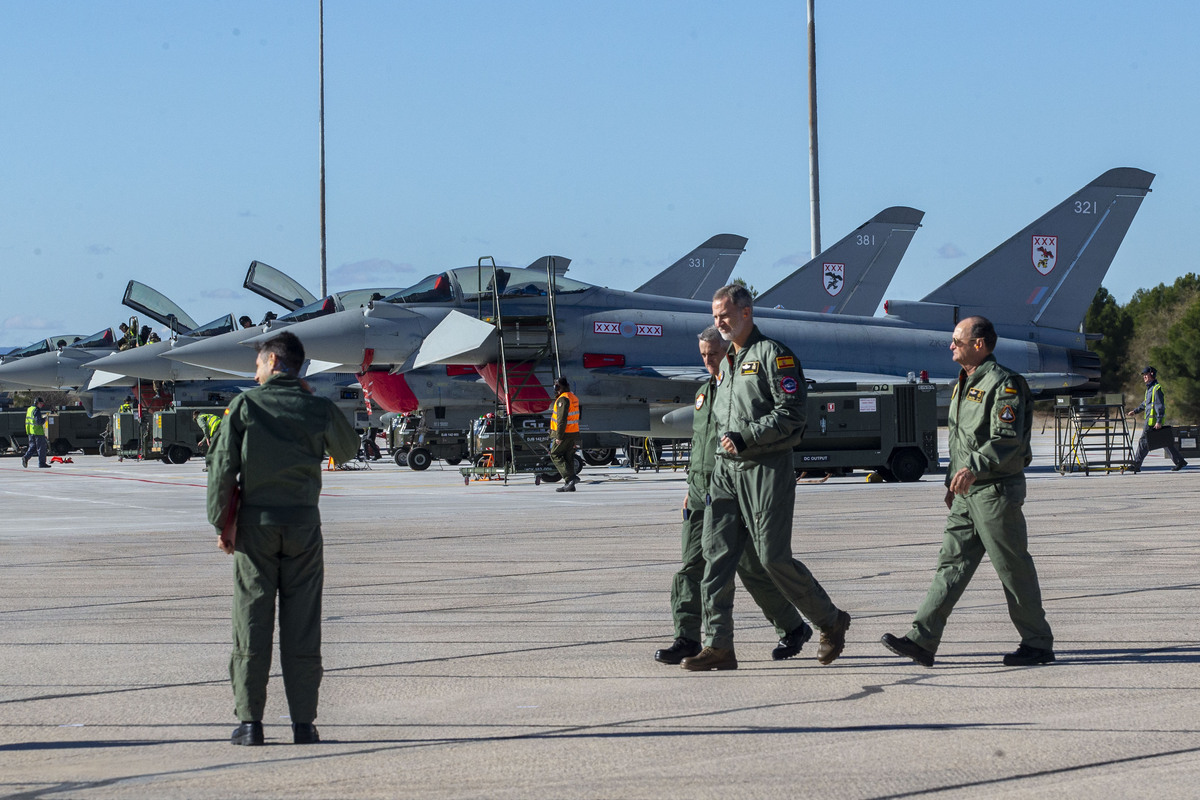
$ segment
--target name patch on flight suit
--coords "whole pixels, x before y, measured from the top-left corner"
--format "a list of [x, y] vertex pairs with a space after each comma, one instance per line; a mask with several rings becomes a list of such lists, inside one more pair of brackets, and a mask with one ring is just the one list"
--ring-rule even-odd
[[780, 356], [775, 359], [776, 368], [780, 370], [794, 368], [795, 364], [794, 358], [791, 356]]
[[1007, 423], [1011, 423], [1015, 421], [1016, 417], [1014, 410], [1011, 405], [1004, 405], [998, 414], [998, 419], [1003, 422]]
[[703, 394], [699, 394], [696, 398], [695, 403], [695, 409], [700, 411], [703, 406], [705, 398]]
[[751, 361], [743, 364], [740, 369], [740, 375], [751, 375], [758, 374], [760, 362], [756, 361]]
[[967, 391], [967, 398], [968, 400], [981, 403], [984, 402], [984, 392], [978, 388], [972, 388]]

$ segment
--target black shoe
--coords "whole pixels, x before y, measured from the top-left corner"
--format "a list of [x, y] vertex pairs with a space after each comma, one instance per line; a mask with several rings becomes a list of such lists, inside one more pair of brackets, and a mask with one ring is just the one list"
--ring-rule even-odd
[[311, 723], [297, 723], [292, 725], [293, 733], [293, 742], [296, 744], [305, 744], [320, 743], [320, 738], [316, 726]]
[[813, 634], [812, 628], [803, 621], [800, 626], [781, 638], [771, 654], [773, 660], [784, 660], [792, 657], [799, 653], [803, 645], [809, 641]]
[[671, 647], [657, 650], [653, 656], [656, 661], [664, 664], [677, 665], [685, 658], [698, 655], [702, 649], [702, 645], [698, 642], [684, 637], [680, 637], [675, 639]]
[[1008, 654], [1003, 657], [1004, 666], [1029, 666], [1052, 663], [1056, 660], [1053, 650], [1033, 647], [1021, 644], [1015, 652]]
[[1187, 467], [1187, 463], [1185, 461], [1184, 463], [1176, 464], [1172, 469], [1172, 471], [1179, 471]]
[[28, 457], [26, 457], [22, 456], [22, 467], [27, 469], [28, 465]]
[[880, 641], [887, 649], [898, 655], [910, 658], [915, 662], [926, 667], [932, 667], [935, 659], [934, 653], [922, 647], [906, 637], [896, 637], [890, 634], [884, 634]]
[[39, 464], [39, 468], [44, 468], [49, 469], [47, 468], [52, 468], [51, 464], [45, 463], [47, 464]]
[[230, 740], [231, 744], [238, 745], [258, 746], [264, 744], [264, 738], [263, 727], [261, 721], [255, 722], [244, 722], [234, 729]]

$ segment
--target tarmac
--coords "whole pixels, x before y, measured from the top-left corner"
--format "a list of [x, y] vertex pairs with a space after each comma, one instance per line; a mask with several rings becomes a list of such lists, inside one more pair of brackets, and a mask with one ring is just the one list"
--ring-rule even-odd
[[776, 636], [743, 590], [737, 591], [737, 671], [693, 673], [653, 662], [653, 652], [673, 639], [668, 592], [678, 561], [684, 474], [589, 467], [576, 494], [562, 494], [525, 476], [467, 485], [456, 469], [437, 464], [421, 473], [380, 461], [369, 470], [326, 472], [322, 506], [326, 544], [325, 639], [319, 746], [292, 745], [279, 674], [271, 676], [264, 748], [232, 747], [227, 740], [235, 724], [227, 675], [232, 560], [217, 550], [215, 532], [204, 523], [205, 476], [198, 460], [179, 466], [74, 455], [72, 464], [24, 471], [16, 458], [0, 459], [4, 525], [0, 533], [0, 796], [15, 798], [598, 798], [1195, 797], [1200, 776], [1200, 650], [1195, 633], [1200, 546], [1195, 522], [1200, 466], [1174, 474], [1158, 452], [1140, 474], [1057, 474], [1044, 433], [1030, 474], [1026, 519], [1059, 661], [1035, 668], [1004, 668], [1000, 658], [1018, 644], [994, 570], [983, 564], [953, 615], [933, 669], [886, 652], [878, 640], [884, 632], [905, 633], [930, 581], [945, 515], [940, 474], [909, 484], [866, 483], [863, 473], [798, 487], [793, 547], [839, 605], [854, 615], [844, 655], [829, 667], [816, 663], [814, 640], [794, 660], [771, 661]]

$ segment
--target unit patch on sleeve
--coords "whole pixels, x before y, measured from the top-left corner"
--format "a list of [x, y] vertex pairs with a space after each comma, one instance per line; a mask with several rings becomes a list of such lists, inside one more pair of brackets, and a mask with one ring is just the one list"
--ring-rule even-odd
[[1006, 423], [1011, 423], [1015, 421], [1016, 417], [1015, 413], [1011, 405], [1004, 405], [997, 416], [999, 420]]
[[787, 394], [793, 394], [797, 392], [798, 388], [798, 382], [793, 376], [784, 376], [780, 382], [780, 387], [783, 392]]
[[968, 400], [981, 403], [984, 401], [984, 392], [978, 388], [972, 388], [967, 391], [966, 396]]
[[702, 394], [698, 394], [695, 401], [695, 408], [698, 412], [702, 408], [706, 397]]
[[740, 372], [741, 375], [751, 375], [758, 374], [760, 362], [756, 361], [750, 361], [741, 365]]
[[795, 364], [794, 358], [791, 356], [778, 356], [775, 360], [776, 368], [780, 370], [794, 368]]

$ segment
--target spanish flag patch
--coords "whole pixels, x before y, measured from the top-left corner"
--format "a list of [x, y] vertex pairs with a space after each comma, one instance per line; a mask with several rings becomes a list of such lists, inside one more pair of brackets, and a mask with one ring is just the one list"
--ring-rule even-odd
[[1004, 393], [1007, 394], [1014, 395], [1018, 394], [1018, 390], [1015, 388], [1007, 385], [1004, 389]]
[[789, 369], [795, 367], [795, 359], [791, 356], [778, 356], [775, 360], [776, 369]]

